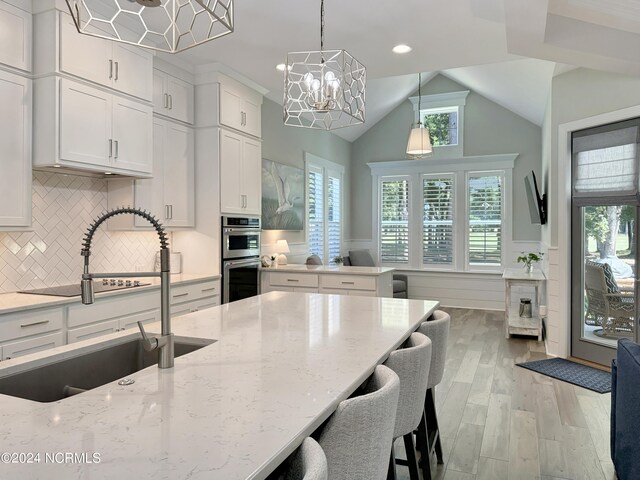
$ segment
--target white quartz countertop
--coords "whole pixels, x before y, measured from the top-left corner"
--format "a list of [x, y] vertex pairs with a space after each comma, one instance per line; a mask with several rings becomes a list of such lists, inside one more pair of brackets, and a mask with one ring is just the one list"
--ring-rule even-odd
[[323, 265], [312, 265], [290, 264], [288, 265], [280, 265], [276, 267], [267, 268], [263, 268], [262, 272], [266, 272], [309, 273], [322, 274], [326, 273], [350, 275], [379, 275], [396, 270], [395, 268], [385, 267], [371, 267], [349, 266]]
[[[58, 402], [45, 404], [0, 395], [0, 439], [3, 452], [41, 453], [40, 464], [0, 464], [0, 478], [41, 479], [61, 478], [112, 479], [187, 479], [228, 480], [263, 479], [333, 412], [340, 401], [348, 397], [396, 347], [439, 306], [435, 301], [273, 292], [183, 316], [173, 320], [173, 332], [178, 335], [219, 339], [216, 343], [177, 359], [173, 369], [161, 370], [154, 366], [131, 375], [136, 384], [124, 387], [115, 382]], [[100, 463], [45, 463], [46, 452], [100, 453]], [[0, 374], [39, 361], [48, 355], [42, 353], [0, 363]], [[49, 351], [70, 356], [74, 350], [102, 341], [94, 339]], [[132, 335], [127, 331], [107, 336], [111, 343]], [[159, 331], [158, 323], [147, 326], [149, 332]]]
[[[80, 302], [80, 296], [70, 297], [64, 297], [47, 295], [25, 294], [14, 292], [0, 293], [0, 314], [8, 313], [36, 308], [59, 306], [66, 304]], [[126, 289], [123, 289], [100, 293], [96, 293], [96, 297], [99, 298], [117, 295], [123, 295], [145, 291], [151, 289], [159, 289], [160, 283], [160, 278], [139, 278], [144, 283], [150, 283], [150, 285]], [[186, 284], [206, 280], [220, 279], [220, 275], [206, 274], [173, 274], [171, 277], [171, 285]], [[77, 282], [80, 283], [80, 276]]]

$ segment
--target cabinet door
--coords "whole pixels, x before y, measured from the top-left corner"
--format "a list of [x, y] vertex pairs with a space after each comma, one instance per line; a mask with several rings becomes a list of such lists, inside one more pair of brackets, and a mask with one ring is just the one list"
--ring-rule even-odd
[[32, 18], [31, 14], [4, 2], [0, 2], [0, 63], [6, 64], [19, 69], [27, 71], [31, 71], [31, 50], [32, 28]]
[[166, 75], [162, 72], [158, 70], [153, 70], [153, 95], [152, 99], [154, 112], [159, 114], [166, 115], [166, 111], [168, 99], [166, 92]]
[[243, 137], [237, 134], [221, 129], [220, 134], [220, 196], [221, 213], [243, 213], [244, 194], [241, 190], [242, 180], [242, 149]]
[[96, 37], [79, 34], [70, 15], [60, 13], [60, 20], [60, 71], [106, 86], [111, 86], [114, 73], [112, 55], [112, 45], [110, 41]]
[[161, 313], [159, 308], [150, 311], [128, 316], [120, 319], [120, 323], [119, 326], [121, 330], [133, 328], [137, 329], [138, 327], [137, 322], [139, 321], [145, 324], [156, 322], [161, 320]]
[[67, 79], [60, 79], [60, 160], [81, 163], [89, 165], [109, 167], [110, 163], [110, 156], [109, 139], [111, 139], [111, 116], [112, 96], [100, 90], [77, 83]]
[[[163, 187], [165, 148], [167, 142], [166, 133], [166, 122], [162, 120], [153, 118], [153, 155], [152, 178], [146, 179], [136, 179], [134, 183], [134, 203], [136, 207], [149, 211], [165, 225], [167, 209], [165, 207]], [[134, 224], [136, 228], [150, 229], [151, 226], [148, 221], [136, 215], [134, 219]]]
[[2, 347], [2, 359], [7, 360], [33, 353], [46, 350], [64, 345], [64, 335], [61, 331], [57, 333], [51, 334], [5, 344]]
[[248, 139], [243, 139], [242, 183], [243, 181], [242, 192], [245, 196], [245, 204], [244, 212], [249, 214], [261, 215], [261, 172], [262, 168], [261, 153], [261, 142]]
[[175, 119], [186, 123], [193, 124], [194, 120], [194, 87], [190, 84], [172, 76], [167, 76], [167, 92], [169, 96], [168, 100], [169, 104], [168, 109], [168, 115]]
[[153, 74], [152, 57], [150, 53], [142, 48], [115, 42], [112, 44], [113, 52], [113, 88], [133, 96], [146, 100], [151, 101], [152, 97]]
[[194, 227], [194, 135], [192, 129], [170, 122], [166, 122], [164, 163], [163, 174], [164, 181], [163, 190], [164, 205], [168, 207], [168, 218], [165, 224], [172, 227]]
[[153, 116], [151, 107], [115, 96], [113, 96], [113, 167], [146, 174], [152, 174], [153, 136]]
[[0, 145], [1, 159], [0, 190], [2, 197], [0, 204], [0, 227], [31, 226], [31, 81], [23, 77], [6, 72], [0, 71], [0, 103], [3, 112], [0, 121]]
[[67, 343], [71, 344], [76, 342], [114, 333], [119, 330], [120, 321], [116, 319], [114, 320], [110, 320], [87, 326], [69, 329], [67, 333]]
[[220, 123], [229, 127], [239, 130], [243, 130], [243, 117], [242, 113], [243, 101], [242, 90], [232, 81], [220, 82]]
[[249, 95], [244, 100], [243, 106], [244, 118], [244, 123], [243, 130], [247, 133], [256, 137], [261, 137], [261, 102], [259, 96]]

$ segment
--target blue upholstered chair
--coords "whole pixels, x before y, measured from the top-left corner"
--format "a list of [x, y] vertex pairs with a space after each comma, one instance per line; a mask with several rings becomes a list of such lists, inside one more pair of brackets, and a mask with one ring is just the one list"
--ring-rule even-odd
[[[376, 265], [373, 258], [368, 250], [353, 250], [349, 252], [349, 256], [344, 258], [344, 265], [371, 267], [375, 267]], [[408, 279], [406, 275], [394, 273], [393, 276], [393, 298], [408, 298]]]
[[640, 463], [638, 435], [640, 428], [640, 409], [637, 402], [640, 398], [640, 345], [634, 343], [629, 339], [621, 339], [618, 343], [617, 358], [612, 363], [611, 427], [611, 457], [619, 480], [634, 480], [640, 478]]

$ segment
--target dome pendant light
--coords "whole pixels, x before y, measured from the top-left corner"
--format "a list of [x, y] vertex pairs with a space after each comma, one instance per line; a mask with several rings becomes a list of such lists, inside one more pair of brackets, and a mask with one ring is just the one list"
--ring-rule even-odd
[[233, 10], [233, 0], [65, 0], [79, 33], [170, 53], [176, 53], [231, 33], [234, 29]]
[[422, 124], [420, 116], [421, 114], [421, 75], [419, 72], [418, 109], [418, 118], [416, 124], [411, 128], [408, 140], [407, 149], [406, 153], [409, 158], [414, 159], [419, 159], [429, 156], [433, 153], [433, 149], [430, 138], [429, 129]]
[[287, 53], [287, 61], [284, 70], [284, 125], [330, 130], [363, 123], [365, 119], [365, 96], [366, 68], [345, 50], [324, 50], [324, 0], [321, 0], [320, 51], [293, 52]]

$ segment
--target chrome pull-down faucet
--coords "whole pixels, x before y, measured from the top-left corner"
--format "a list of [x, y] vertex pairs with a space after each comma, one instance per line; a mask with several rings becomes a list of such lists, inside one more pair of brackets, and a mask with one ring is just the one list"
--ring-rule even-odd
[[[123, 207], [112, 210], [102, 215], [90, 225], [85, 236], [81, 253], [84, 258], [84, 269], [81, 282], [81, 291], [82, 303], [86, 305], [94, 303], [94, 297], [93, 278], [159, 277], [161, 282], [161, 335], [157, 337], [148, 337], [141, 322], [137, 322], [143, 338], [144, 349], [148, 351], [159, 350], [159, 368], [172, 368], [174, 364], [174, 338], [171, 332], [170, 311], [170, 252], [164, 228], [157, 219], [147, 212], [136, 208]], [[112, 217], [121, 214], [130, 214], [139, 216], [147, 220], [155, 228], [160, 240], [160, 272], [133, 272], [111, 273], [90, 273], [89, 268], [90, 249], [93, 237], [97, 229], [103, 222]]]

